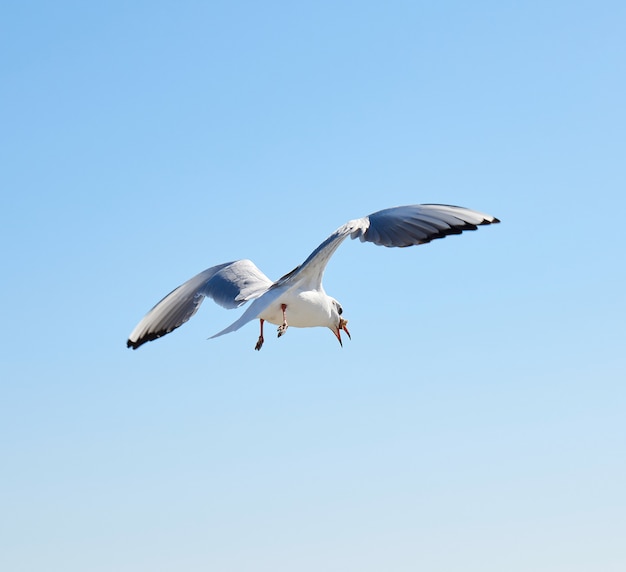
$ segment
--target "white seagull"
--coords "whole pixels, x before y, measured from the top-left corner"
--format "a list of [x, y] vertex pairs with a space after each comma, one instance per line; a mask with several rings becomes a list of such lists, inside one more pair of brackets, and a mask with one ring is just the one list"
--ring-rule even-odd
[[381, 210], [368, 216], [350, 221], [340, 227], [315, 249], [302, 264], [275, 282], [262, 273], [251, 260], [239, 260], [211, 267], [198, 274], [178, 287], [156, 304], [137, 325], [127, 340], [127, 347], [136, 349], [145, 343], [169, 333], [189, 320], [196, 312], [206, 296], [227, 309], [237, 308], [252, 300], [251, 305], [234, 323], [216, 334], [212, 338], [235, 331], [252, 320], [260, 319], [260, 332], [255, 349], [260, 350], [264, 342], [263, 327], [265, 321], [278, 325], [278, 337], [282, 336], [289, 326], [300, 327], [328, 327], [342, 344], [341, 330], [350, 336], [340, 303], [326, 294], [322, 285], [323, 274], [330, 257], [348, 236], [387, 247], [405, 247], [424, 244], [436, 239], [500, 221], [495, 217], [462, 207], [434, 204], [402, 206]]

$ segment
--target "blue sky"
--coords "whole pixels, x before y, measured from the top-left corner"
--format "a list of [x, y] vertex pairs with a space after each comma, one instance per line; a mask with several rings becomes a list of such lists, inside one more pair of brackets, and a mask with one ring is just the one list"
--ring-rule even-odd
[[[0, 21], [0, 159], [3, 327], [1, 338], [0, 456], [0, 569], [15, 571], [343, 571], [622, 571], [626, 566], [625, 356], [626, 273], [621, 215], [626, 211], [626, 52], [623, 2], [262, 2], [24, 2], [4, 4]], [[127, 336], [141, 316], [169, 290], [210, 265], [246, 257], [275, 279], [301, 262], [337, 226], [383, 207], [423, 202], [458, 204], [497, 215], [503, 224], [411, 249], [386, 249], [350, 241], [332, 259], [325, 278], [326, 291], [341, 301], [353, 337], [341, 349], [329, 331], [292, 329], [255, 352], [257, 325], [206, 341], [238, 316], [207, 302], [192, 321], [173, 334], [132, 352], [124, 347]]]

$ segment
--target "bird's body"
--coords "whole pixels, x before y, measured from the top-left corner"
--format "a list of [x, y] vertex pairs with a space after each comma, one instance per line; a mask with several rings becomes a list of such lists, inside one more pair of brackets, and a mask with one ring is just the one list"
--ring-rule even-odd
[[339, 302], [325, 293], [322, 284], [322, 277], [328, 261], [337, 248], [348, 236], [388, 247], [404, 247], [421, 244], [452, 234], [459, 234], [465, 230], [475, 230], [477, 226], [500, 222], [495, 217], [460, 207], [445, 205], [411, 205], [382, 210], [365, 217], [353, 220], [341, 226], [311, 253], [304, 263], [273, 283], [250, 260], [239, 260], [212, 267], [198, 274], [171, 292], [149, 311], [129, 336], [127, 346], [136, 349], [144, 343], [162, 336], [177, 328], [193, 316], [204, 298], [209, 297], [225, 308], [235, 308], [252, 301], [246, 311], [233, 324], [211, 337], [216, 337], [235, 331], [250, 321], [259, 318], [261, 331], [255, 349], [260, 349], [263, 344], [263, 325], [266, 321], [278, 326], [278, 337], [285, 333], [288, 326], [301, 327], [329, 327], [341, 344], [341, 330], [349, 336], [346, 320], [341, 317], [343, 310]]
[[295, 288], [284, 293], [272, 304], [259, 314], [259, 318], [278, 326], [282, 325], [283, 321], [282, 306], [289, 308], [289, 326], [298, 327], [315, 327], [330, 326], [333, 315], [331, 301], [324, 291], [314, 291]]

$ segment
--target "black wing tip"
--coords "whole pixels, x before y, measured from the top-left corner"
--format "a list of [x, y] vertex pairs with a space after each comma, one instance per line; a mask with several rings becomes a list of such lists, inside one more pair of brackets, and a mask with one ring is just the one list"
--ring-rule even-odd
[[501, 222], [501, 220], [497, 218], [490, 215], [489, 214], [489, 218], [485, 218], [482, 222], [476, 224], [479, 226], [494, 224], [497, 224]]
[[137, 349], [145, 343], [149, 341], [154, 338], [146, 339], [148, 338], [141, 338], [139, 339], [134, 341], [130, 339], [128, 339], [126, 344], [127, 348], [129, 348], [135, 350]]
[[135, 340], [128, 339], [126, 344], [128, 348], [132, 348], [134, 351], [144, 344], [159, 338], [166, 334], [171, 330], [166, 331], [162, 331], [149, 333]]
[[468, 230], [476, 230], [480, 226], [485, 226], [493, 224], [497, 224], [501, 222], [498, 218], [491, 216], [488, 218], [483, 218], [483, 220], [479, 222], [473, 223], [468, 223], [468, 225], [462, 228], [463, 231]]

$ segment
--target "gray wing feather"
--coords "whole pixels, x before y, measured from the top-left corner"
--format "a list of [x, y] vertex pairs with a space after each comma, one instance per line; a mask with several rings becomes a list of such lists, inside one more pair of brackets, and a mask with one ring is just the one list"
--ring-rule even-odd
[[229, 309], [236, 308], [261, 295], [271, 286], [272, 282], [250, 260], [241, 260], [215, 266], [201, 272], [172, 291], [153, 307], [138, 324], [130, 335], [126, 346], [136, 349], [146, 342], [153, 340], [169, 333], [189, 320], [197, 311], [205, 297], [209, 297], [223, 307]]
[[376, 244], [391, 247], [404, 247], [428, 243], [433, 240], [468, 230], [474, 230], [481, 225], [490, 224], [500, 222], [495, 217], [465, 208], [447, 205], [435, 205], [427, 204], [397, 207], [379, 211], [368, 216], [369, 224], [366, 228], [361, 228], [353, 234], [353, 238], [359, 237], [363, 241], [372, 242]]
[[227, 264], [222, 266], [218, 271], [207, 280], [199, 293], [211, 298], [218, 304], [225, 308], [230, 309], [239, 307], [251, 299], [258, 297], [270, 287], [273, 282], [249, 260], [242, 260]]
[[350, 221], [339, 228], [314, 250], [304, 263], [276, 283], [282, 284], [288, 281], [306, 281], [316, 288], [320, 286], [325, 268], [329, 259], [343, 241], [349, 236], [353, 239], [358, 238], [363, 242], [368, 242], [387, 247], [405, 247], [424, 244], [436, 239], [468, 230], [476, 230], [478, 226], [499, 223], [498, 219], [490, 215], [458, 206], [429, 204], [394, 207], [378, 211], [368, 216]]

